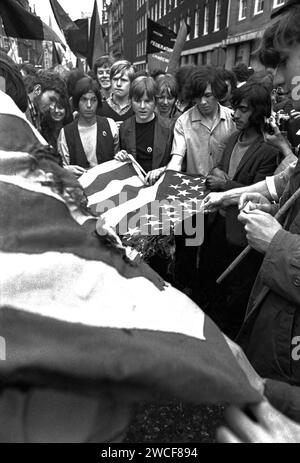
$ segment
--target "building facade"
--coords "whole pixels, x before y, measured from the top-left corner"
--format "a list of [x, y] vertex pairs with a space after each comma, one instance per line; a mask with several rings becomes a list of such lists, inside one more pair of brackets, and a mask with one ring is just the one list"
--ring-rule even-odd
[[225, 65], [225, 55], [222, 43], [227, 38], [228, 20], [228, 8], [229, 0], [134, 0], [136, 4], [136, 35], [135, 50], [131, 50], [133, 55], [135, 51], [135, 63], [141, 65], [146, 64], [147, 16], [154, 21], [159, 23], [178, 33], [182, 21], [185, 20], [190, 27], [190, 31], [185, 44], [181, 59], [181, 64], [213, 64], [221, 66]]
[[[134, 63], [139, 68], [146, 68], [147, 17], [161, 24], [178, 33], [181, 23], [184, 19], [190, 27], [190, 32], [187, 38], [181, 57], [181, 65], [190, 64], [212, 64], [230, 69], [237, 63], [242, 62], [257, 69], [261, 68], [254, 53], [265, 28], [270, 21], [270, 13], [284, 4], [286, 0], [111, 0], [107, 8], [107, 33], [108, 49], [110, 53], [118, 57], [123, 57]], [[108, 1], [104, 0], [104, 5]]]
[[231, 0], [230, 4], [229, 13], [228, 36], [223, 42], [223, 45], [226, 50], [226, 59], [225, 66], [229, 69], [240, 61], [257, 70], [262, 66], [257, 61], [255, 54], [259, 44], [260, 39], [266, 26], [270, 23], [270, 16], [273, 10], [277, 9], [285, 3], [285, 0]]

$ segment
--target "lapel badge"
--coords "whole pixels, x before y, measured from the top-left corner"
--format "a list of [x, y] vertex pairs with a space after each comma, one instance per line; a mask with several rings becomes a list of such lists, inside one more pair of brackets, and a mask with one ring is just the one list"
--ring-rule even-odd
[[102, 133], [105, 138], [107, 136], [107, 132], [105, 131], [102, 132]]
[[148, 153], [152, 153], [152, 151], [153, 151], [151, 147], [148, 147], [147, 150]]

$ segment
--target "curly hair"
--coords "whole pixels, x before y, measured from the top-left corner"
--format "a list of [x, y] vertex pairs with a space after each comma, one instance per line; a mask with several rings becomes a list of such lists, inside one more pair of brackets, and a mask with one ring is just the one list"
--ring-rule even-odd
[[231, 101], [233, 108], [237, 108], [243, 99], [248, 103], [252, 110], [252, 113], [249, 119], [250, 124], [259, 130], [263, 126], [265, 117], [270, 117], [271, 113], [271, 109], [272, 105], [270, 92], [268, 87], [263, 85], [259, 82], [250, 82], [234, 90]]
[[194, 69], [191, 72], [188, 85], [185, 86], [183, 90], [183, 97], [185, 101], [191, 102], [197, 98], [201, 98], [204, 94], [206, 89], [209, 84], [211, 85], [212, 92], [215, 97], [220, 101], [226, 95], [227, 91], [227, 86], [225, 82], [215, 68], [208, 66], [199, 66]]
[[277, 21], [268, 28], [265, 31], [259, 48], [256, 53], [261, 63], [266, 67], [276, 68], [281, 62], [283, 62], [288, 55], [290, 47], [296, 43], [300, 43], [300, 4], [295, 4]]
[[77, 81], [73, 94], [73, 108], [78, 111], [80, 98], [85, 94], [90, 92], [94, 93], [98, 101], [98, 109], [102, 104], [102, 102], [100, 90], [98, 83], [90, 77], [86, 76]]
[[237, 80], [236, 76], [234, 72], [226, 69], [218, 69], [218, 71], [220, 74], [221, 78], [225, 81], [229, 81], [231, 85], [232, 90], [236, 88], [237, 86]]

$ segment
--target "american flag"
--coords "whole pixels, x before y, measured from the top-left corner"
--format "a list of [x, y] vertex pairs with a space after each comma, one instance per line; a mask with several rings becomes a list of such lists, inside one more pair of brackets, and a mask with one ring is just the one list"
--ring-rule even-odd
[[102, 217], [109, 226], [115, 227], [119, 235], [150, 235], [169, 234], [173, 231], [178, 234], [182, 231], [183, 223], [187, 223], [194, 214], [203, 216], [202, 211], [202, 202], [208, 191], [205, 184], [205, 177], [197, 175], [189, 175], [169, 170], [152, 186], [145, 185], [143, 177], [137, 166], [130, 163], [123, 163], [116, 161], [111, 161], [93, 168], [81, 177], [80, 181], [88, 197], [88, 204], [94, 213]]
[[[109, 442], [120, 433], [120, 425], [113, 410], [122, 414], [125, 408], [141, 400], [165, 400], [171, 397], [194, 404], [226, 402], [241, 404], [254, 403], [262, 399], [252, 387], [236, 360], [225, 337], [204, 312], [184, 294], [167, 284], [143, 261], [134, 264], [126, 259], [122, 250], [86, 230], [76, 218], [73, 201], [69, 194], [69, 189], [82, 191], [75, 178], [55, 163], [45, 150], [38, 134], [6, 94], [0, 91], [0, 254], [3, 271], [0, 280], [0, 337], [6, 344], [6, 361], [0, 361], [0, 379], [1, 389], [0, 406], [3, 425], [0, 429], [0, 442], [21, 442], [26, 434], [32, 390], [41, 389], [96, 398], [106, 405], [107, 414], [102, 414], [100, 442]], [[187, 194], [180, 195], [178, 191], [185, 191], [184, 176], [175, 175], [180, 189], [172, 181], [172, 195], [187, 198]], [[11, 399], [13, 390], [24, 402]], [[49, 421], [49, 415], [45, 415], [45, 423]], [[142, 191], [152, 189], [142, 187]]]

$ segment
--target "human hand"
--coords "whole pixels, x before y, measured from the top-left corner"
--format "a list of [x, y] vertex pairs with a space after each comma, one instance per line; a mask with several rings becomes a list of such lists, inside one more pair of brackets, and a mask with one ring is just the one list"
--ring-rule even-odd
[[274, 132], [275, 133], [271, 134], [265, 131], [263, 131], [264, 141], [272, 145], [280, 151], [281, 151], [284, 156], [286, 156], [291, 153], [291, 147], [285, 135], [281, 132], [279, 128], [276, 124], [275, 119], [274, 117], [270, 117], [269, 120], [269, 124], [272, 128]]
[[145, 183], [148, 183], [149, 185], [153, 185], [160, 177], [165, 171], [166, 170], [165, 167], [163, 167], [161, 168], [155, 169], [151, 171], [148, 172], [145, 179]]
[[119, 152], [115, 154], [114, 159], [121, 162], [126, 162], [130, 160], [129, 156], [126, 150], [123, 150], [119, 151]]
[[76, 177], [79, 177], [88, 171], [84, 168], [80, 166], [76, 165], [67, 165], [69, 166], [65, 166], [65, 170], [66, 169], [73, 173]]
[[216, 176], [210, 175], [208, 175], [206, 179], [206, 184], [210, 190], [211, 189], [213, 191], [220, 191], [224, 190], [225, 184], [225, 180]]
[[209, 194], [205, 197], [203, 201], [204, 207], [204, 213], [211, 213], [216, 211], [221, 208], [233, 205], [237, 205], [240, 196], [239, 189], [230, 190], [223, 192], [213, 192]]
[[216, 167], [211, 170], [210, 175], [217, 177], [221, 179], [228, 180], [229, 178], [229, 176], [222, 170]]
[[212, 213], [216, 211], [222, 207], [223, 199], [223, 193], [220, 193], [214, 192], [209, 194], [205, 197], [203, 201], [204, 207], [204, 213]]
[[259, 193], [243, 193], [240, 198], [239, 202], [238, 207], [241, 211], [245, 207], [247, 203], [250, 203], [248, 211], [249, 210], [251, 210], [258, 209], [271, 214], [273, 210], [273, 207], [271, 203], [266, 197]]
[[266, 253], [269, 246], [271, 242], [275, 235], [282, 227], [279, 223], [274, 217], [267, 213], [257, 209], [247, 212], [244, 210], [241, 211], [237, 219], [245, 225], [246, 237], [250, 246], [257, 251], [262, 253]]
[[256, 421], [251, 420], [246, 413], [239, 408], [232, 406], [227, 409], [225, 413], [225, 418], [229, 427], [223, 426], [217, 430], [217, 441], [220, 443], [300, 443], [300, 425], [294, 422], [275, 409], [267, 400], [260, 403], [250, 407], [250, 410], [255, 417]]
[[239, 365], [247, 377], [248, 380], [252, 387], [258, 391], [262, 396], [264, 392], [265, 380], [259, 376], [255, 370], [250, 363], [241, 347], [225, 335], [223, 334], [227, 343], [227, 344], [234, 356]]

